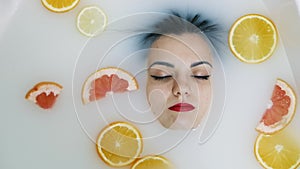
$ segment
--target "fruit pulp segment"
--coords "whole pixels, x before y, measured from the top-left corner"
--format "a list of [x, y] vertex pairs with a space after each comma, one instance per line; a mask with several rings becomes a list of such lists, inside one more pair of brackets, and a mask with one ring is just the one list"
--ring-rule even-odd
[[300, 162], [300, 144], [287, 133], [282, 133], [282, 132], [275, 135], [269, 136], [262, 136], [262, 138], [259, 143], [259, 147], [258, 152], [265, 165], [275, 168], [295, 168]]
[[[274, 33], [275, 33], [268, 23], [263, 20], [256, 18], [249, 18], [240, 24], [236, 29], [234, 35], [235, 33], [235, 38], [233, 41], [234, 44], [240, 44], [235, 46], [238, 53], [239, 53], [247, 59], [249, 60], [253, 59], [254, 60], [259, 59], [263, 56], [267, 56], [269, 52], [274, 43]], [[249, 30], [246, 33], [245, 30]]]
[[37, 104], [41, 107], [45, 109], [51, 108], [54, 104], [58, 95], [56, 95], [52, 92], [49, 92], [51, 93], [47, 95], [46, 93], [42, 93], [37, 96], [36, 99], [36, 104]]
[[288, 110], [291, 104], [291, 100], [289, 96], [287, 96], [285, 91], [281, 89], [281, 87], [277, 85], [275, 85], [272, 95], [271, 102], [272, 100], [272, 104], [271, 108], [267, 109], [264, 114], [262, 120], [266, 126], [272, 125], [281, 120], [282, 120], [283, 116], [287, 115], [288, 114]]
[[141, 139], [134, 132], [125, 127], [118, 126], [106, 132], [103, 137], [100, 143], [102, 149], [106, 150], [106, 152], [119, 156], [127, 158], [130, 158], [135, 157], [139, 150], [139, 143], [138, 139]]
[[114, 74], [113, 74], [109, 76], [108, 75], [104, 75], [101, 77], [94, 80], [91, 85], [90, 94], [90, 98], [89, 96], [90, 101], [93, 101], [105, 97], [107, 92], [120, 93], [127, 91], [127, 89], [129, 85], [128, 81], [127, 81], [124, 79], [119, 78], [118, 75]]

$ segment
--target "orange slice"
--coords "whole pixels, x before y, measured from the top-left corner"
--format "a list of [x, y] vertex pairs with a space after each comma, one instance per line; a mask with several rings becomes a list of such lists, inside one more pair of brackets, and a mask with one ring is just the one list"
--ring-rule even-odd
[[54, 82], [41, 82], [37, 84], [34, 87], [28, 91], [25, 97], [26, 99], [31, 101], [35, 103], [41, 107], [42, 108], [47, 109], [51, 108], [54, 104], [56, 100], [56, 99], [62, 90], [63, 87], [61, 85]]
[[88, 37], [93, 37], [104, 31], [106, 27], [107, 23], [107, 17], [104, 11], [99, 8], [100, 7], [94, 6], [90, 6], [83, 8], [80, 12], [77, 17], [77, 23], [76, 21], [77, 28], [82, 34]]
[[173, 169], [172, 165], [170, 161], [164, 157], [162, 156], [155, 155], [151, 156], [146, 156], [136, 161], [131, 168], [132, 169]]
[[82, 91], [82, 100], [84, 104], [103, 98], [108, 94], [117, 93], [122, 93], [128, 91], [133, 91], [138, 89], [138, 84], [134, 76], [132, 75], [128, 72], [122, 69], [115, 67], [106, 67], [108, 68], [103, 68], [91, 74], [86, 80], [83, 86]]
[[114, 122], [103, 129], [100, 133], [97, 140], [97, 150], [99, 155], [104, 162], [109, 165], [115, 167], [120, 167], [129, 165], [133, 162], [138, 158], [142, 151], [143, 146], [142, 137], [138, 129], [133, 125], [126, 122]]
[[296, 108], [296, 104], [297, 102], [295, 93], [288, 83], [280, 79], [277, 79], [275, 86], [273, 90], [272, 96], [270, 101], [268, 107], [264, 113], [261, 120], [256, 128], [257, 131], [267, 134], [271, 134], [283, 129], [284, 128], [290, 123], [294, 116]]
[[249, 14], [241, 17], [235, 21], [231, 28], [229, 32], [228, 40], [229, 46], [232, 52], [237, 58], [243, 62], [248, 63], [260, 63], [268, 59], [273, 53], [277, 45], [278, 38], [278, 34], [275, 25], [271, 20], [264, 16], [256, 14]]
[[69, 11], [74, 8], [76, 7], [80, 0], [41, 0], [41, 1], [44, 6], [45, 7], [49, 10], [53, 12], [55, 12], [60, 13]]
[[256, 140], [254, 148], [254, 151], [256, 158], [262, 166], [266, 169], [296, 169], [300, 164], [300, 146], [299, 141], [292, 137], [293, 136], [289, 133], [285, 131], [281, 131], [273, 135], [269, 135], [259, 134]]

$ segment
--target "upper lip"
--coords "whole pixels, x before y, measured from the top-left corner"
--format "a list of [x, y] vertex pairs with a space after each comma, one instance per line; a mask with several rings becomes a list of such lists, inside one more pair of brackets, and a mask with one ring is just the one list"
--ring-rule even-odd
[[196, 108], [192, 105], [188, 103], [178, 103], [168, 108], [170, 110], [176, 111], [179, 112], [183, 112], [190, 111]]

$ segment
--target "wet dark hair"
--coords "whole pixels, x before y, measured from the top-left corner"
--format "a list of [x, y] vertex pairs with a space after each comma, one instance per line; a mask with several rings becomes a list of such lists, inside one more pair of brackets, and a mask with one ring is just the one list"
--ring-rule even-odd
[[149, 47], [155, 41], [161, 36], [174, 34], [175, 35], [180, 35], [184, 33], [195, 33], [206, 37], [215, 48], [219, 42], [223, 43], [222, 37], [221, 34], [221, 26], [212, 22], [212, 21], [208, 19], [204, 19], [204, 17], [198, 13], [194, 14], [195, 15], [188, 14], [185, 16], [181, 15], [177, 12], [173, 11], [171, 11], [168, 16], [164, 18], [160, 21], [153, 25], [152, 24], [152, 29], [150, 33], [146, 33], [146, 35], [144, 35], [142, 40], [145, 45]]

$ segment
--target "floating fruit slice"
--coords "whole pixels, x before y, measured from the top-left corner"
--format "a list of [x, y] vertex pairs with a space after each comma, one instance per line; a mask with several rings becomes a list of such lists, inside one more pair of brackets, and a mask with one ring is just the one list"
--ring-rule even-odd
[[267, 169], [296, 169], [300, 164], [300, 145], [299, 141], [292, 137], [293, 136], [289, 133], [285, 131], [282, 131], [272, 135], [259, 134], [256, 140], [254, 148], [256, 158], [263, 167]]
[[97, 150], [99, 155], [104, 162], [111, 166], [116, 167], [126, 166], [130, 164], [138, 158], [142, 151], [143, 146], [142, 137], [138, 129], [133, 125], [126, 122], [115, 122], [105, 127], [102, 131], [101, 131], [97, 140]]
[[82, 100], [84, 104], [85, 104], [92, 101], [98, 100], [106, 96], [106, 94], [111, 93], [124, 93], [122, 92], [137, 90], [138, 88], [138, 84], [135, 78], [131, 74], [124, 70], [116, 67], [106, 67], [108, 68], [103, 68], [90, 75], [86, 80], [83, 86], [82, 93]]
[[77, 22], [76, 24], [79, 31], [84, 35], [89, 37], [93, 37], [104, 31], [105, 28], [107, 23], [107, 17], [105, 13], [99, 7], [95, 6], [88, 6], [81, 10], [77, 17]]
[[49, 10], [53, 12], [57, 12], [59, 13], [66, 12], [76, 7], [80, 0], [41, 0], [42, 4]]
[[136, 161], [131, 168], [132, 169], [173, 169], [172, 165], [169, 160], [162, 156], [155, 155], [153, 156], [146, 156]]
[[63, 87], [61, 85], [54, 82], [41, 82], [37, 84], [34, 87], [28, 91], [25, 97], [27, 99], [34, 102], [42, 108], [47, 109], [51, 108], [54, 104]]
[[240, 60], [247, 63], [260, 63], [268, 59], [273, 53], [277, 45], [278, 37], [277, 29], [276, 28], [272, 21], [264, 16], [256, 14], [249, 14], [241, 17], [235, 21], [231, 28], [229, 32], [229, 46], [233, 54]]
[[293, 90], [288, 83], [280, 79], [277, 79], [268, 108], [266, 109], [260, 122], [256, 128], [257, 131], [267, 134], [271, 134], [276, 132], [286, 127], [290, 122], [292, 120], [295, 113], [297, 100], [296, 101], [296, 96]]

